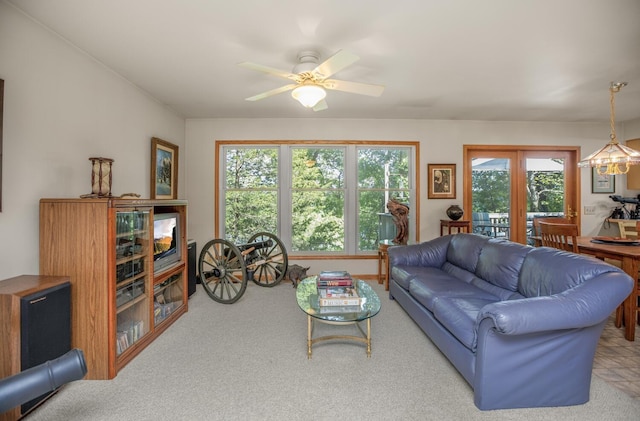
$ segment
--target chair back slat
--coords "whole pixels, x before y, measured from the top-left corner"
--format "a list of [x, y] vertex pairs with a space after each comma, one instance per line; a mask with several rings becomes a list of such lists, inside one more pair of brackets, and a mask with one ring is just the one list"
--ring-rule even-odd
[[633, 239], [638, 239], [640, 230], [640, 220], [619, 220], [617, 221], [620, 233], [620, 237], [624, 238]]
[[571, 252], [578, 253], [577, 240], [578, 232], [578, 228], [576, 224], [568, 223], [560, 223], [540, 222], [539, 224], [541, 236], [541, 241], [543, 246], [551, 247]]

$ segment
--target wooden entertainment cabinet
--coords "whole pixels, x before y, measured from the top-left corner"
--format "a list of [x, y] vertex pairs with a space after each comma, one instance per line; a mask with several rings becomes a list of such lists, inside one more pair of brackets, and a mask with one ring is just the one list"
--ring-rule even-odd
[[[187, 282], [186, 201], [174, 200], [151, 200], [104, 198], [82, 199], [40, 199], [40, 275], [69, 276], [71, 284], [71, 321], [72, 347], [83, 350], [88, 370], [86, 379], [110, 379], [188, 309]], [[156, 214], [177, 213], [180, 260], [154, 274], [154, 216]], [[156, 247], [164, 247], [161, 240]]]

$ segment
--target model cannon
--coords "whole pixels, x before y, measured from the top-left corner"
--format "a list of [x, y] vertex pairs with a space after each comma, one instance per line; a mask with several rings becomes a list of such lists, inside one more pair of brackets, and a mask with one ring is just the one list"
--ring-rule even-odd
[[236, 245], [224, 239], [214, 239], [205, 244], [201, 251], [198, 265], [201, 283], [209, 296], [217, 302], [228, 304], [236, 302], [244, 293], [249, 279], [262, 287], [272, 287], [278, 284], [285, 276], [288, 264], [288, 258], [284, 245], [277, 237], [270, 233], [262, 232], [252, 236], [246, 244]]

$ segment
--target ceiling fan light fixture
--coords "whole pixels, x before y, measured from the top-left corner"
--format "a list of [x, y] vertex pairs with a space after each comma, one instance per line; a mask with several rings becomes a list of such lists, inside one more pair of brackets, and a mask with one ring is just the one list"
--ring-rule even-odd
[[628, 84], [625, 82], [611, 82], [610, 89], [610, 141], [602, 148], [596, 151], [579, 162], [578, 167], [596, 167], [598, 173], [602, 175], [606, 174], [611, 175], [626, 174], [629, 170], [631, 165], [640, 165], [640, 152], [619, 143], [616, 136], [615, 129], [615, 103], [614, 96], [622, 87]]
[[298, 86], [294, 89], [291, 94], [293, 98], [300, 102], [304, 107], [308, 108], [312, 108], [318, 104], [322, 100], [326, 97], [326, 91], [320, 86], [311, 84]]

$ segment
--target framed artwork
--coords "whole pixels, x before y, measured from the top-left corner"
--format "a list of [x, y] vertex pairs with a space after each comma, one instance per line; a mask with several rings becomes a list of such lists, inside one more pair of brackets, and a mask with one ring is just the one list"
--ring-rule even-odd
[[151, 154], [150, 199], [177, 199], [178, 195], [178, 157], [179, 147], [161, 139], [153, 137], [151, 145]]
[[456, 199], [456, 164], [428, 164], [428, 171], [427, 175], [428, 181], [428, 199]]
[[592, 167], [592, 174], [591, 193], [615, 193], [615, 175], [605, 174], [598, 174], [598, 167]]

